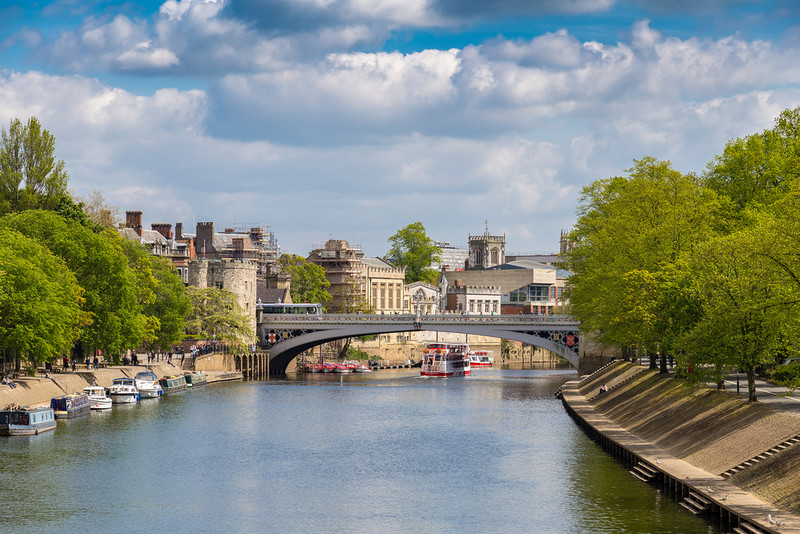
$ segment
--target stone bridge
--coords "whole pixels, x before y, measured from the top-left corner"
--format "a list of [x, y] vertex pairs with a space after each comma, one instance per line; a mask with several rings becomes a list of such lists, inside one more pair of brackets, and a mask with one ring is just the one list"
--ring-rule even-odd
[[284, 374], [290, 362], [298, 355], [311, 348], [327, 342], [351, 337], [413, 331], [433, 331], [481, 335], [517, 341], [549, 350], [566, 359], [577, 370], [580, 366], [579, 351], [580, 345], [579, 322], [567, 316], [507, 315], [466, 315], [454, 314], [414, 316], [410, 315], [325, 314], [319, 315], [290, 315], [264, 314], [259, 325], [259, 335], [261, 346], [269, 350], [269, 364], [270, 374]]

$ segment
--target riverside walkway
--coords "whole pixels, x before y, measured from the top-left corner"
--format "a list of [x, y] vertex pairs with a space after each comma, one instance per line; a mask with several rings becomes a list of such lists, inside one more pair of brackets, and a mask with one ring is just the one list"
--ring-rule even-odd
[[562, 387], [562, 398], [567, 410], [586, 431], [607, 450], [619, 458], [625, 458], [631, 465], [644, 464], [646, 469], [662, 477], [665, 488], [678, 499], [694, 494], [713, 504], [713, 510], [718, 514], [722, 523], [729, 524], [733, 532], [778, 533], [800, 533], [800, 517], [778, 509], [772, 504], [755, 496], [718, 475], [713, 474], [672, 455], [623, 428], [594, 408], [590, 402], [579, 390], [580, 382], [571, 380]]

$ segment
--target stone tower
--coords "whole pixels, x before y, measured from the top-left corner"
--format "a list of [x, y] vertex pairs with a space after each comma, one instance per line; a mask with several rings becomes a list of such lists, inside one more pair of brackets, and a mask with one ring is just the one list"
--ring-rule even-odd
[[469, 254], [468, 269], [485, 269], [505, 263], [505, 244], [506, 238], [504, 233], [502, 236], [494, 236], [489, 234], [487, 225], [484, 235], [468, 236], [468, 250]]

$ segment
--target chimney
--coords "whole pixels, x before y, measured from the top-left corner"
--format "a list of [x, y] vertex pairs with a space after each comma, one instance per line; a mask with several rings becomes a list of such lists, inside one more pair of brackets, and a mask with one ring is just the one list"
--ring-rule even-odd
[[183, 226], [182, 222], [179, 222], [175, 224], [175, 239], [180, 240], [184, 239], [183, 238]]
[[151, 229], [158, 232], [167, 239], [171, 240], [173, 236], [172, 235], [172, 225], [169, 223], [151, 223]]
[[142, 232], [142, 211], [126, 211], [126, 228], [132, 228], [141, 238]]
[[195, 244], [196, 252], [199, 256], [204, 258], [209, 255], [213, 255], [217, 252], [213, 245], [214, 227], [214, 222], [198, 222], [196, 229], [196, 242]]

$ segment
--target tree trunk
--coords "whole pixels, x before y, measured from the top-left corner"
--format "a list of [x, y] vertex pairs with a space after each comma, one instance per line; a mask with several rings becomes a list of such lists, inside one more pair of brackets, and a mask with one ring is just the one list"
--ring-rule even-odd
[[663, 352], [660, 355], [660, 373], [662, 374], [666, 374], [668, 373], [667, 360], [667, 354]]
[[650, 354], [649, 352], [649, 359], [650, 361], [649, 365], [649, 369], [653, 370], [657, 369], [656, 357], [657, 355], [656, 354], [651, 352]]
[[748, 402], [758, 402], [755, 385], [755, 369], [753, 366], [749, 366], [746, 371], [747, 378], [748, 382]]

